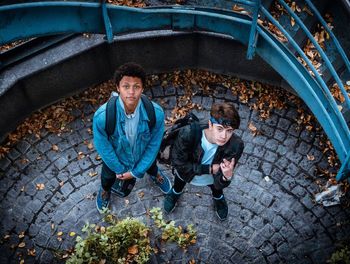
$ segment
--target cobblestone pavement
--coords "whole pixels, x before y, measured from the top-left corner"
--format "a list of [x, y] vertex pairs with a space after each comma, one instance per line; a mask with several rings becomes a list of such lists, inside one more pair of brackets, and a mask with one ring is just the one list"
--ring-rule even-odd
[[[198, 234], [198, 241], [185, 252], [172, 244], [161, 245], [163, 250], [151, 259], [150, 263], [188, 263], [192, 258], [198, 263], [325, 263], [335, 249], [336, 244], [350, 237], [349, 217], [350, 209], [339, 206], [325, 208], [313, 202], [313, 194], [318, 191], [313, 174], [316, 165], [327, 169], [327, 159], [320, 150], [318, 137], [304, 129], [296, 130], [297, 125], [294, 121], [298, 111], [294, 106], [286, 110], [275, 111], [267, 121], [259, 120], [257, 113], [245, 105], [239, 104], [236, 97], [221, 87], [217, 87], [215, 97], [205, 97], [200, 94], [194, 95], [193, 102], [203, 105], [203, 111], [196, 113], [201, 117], [207, 117], [212, 102], [224, 100], [235, 102], [241, 117], [241, 126], [236, 132], [245, 142], [244, 152], [235, 171], [235, 177], [229, 188], [224, 190], [229, 206], [229, 216], [226, 221], [220, 222], [214, 213], [209, 188], [188, 186], [175, 211], [165, 217], [183, 225], [194, 224]], [[59, 263], [64, 262], [54, 257], [56, 253], [74, 246], [74, 238], [68, 235], [72, 230], [78, 234], [85, 222], [96, 223], [102, 220], [95, 207], [95, 199], [99, 185], [99, 176], [92, 176], [102, 168], [94, 149], [90, 149], [88, 144], [93, 140], [89, 130], [94, 109], [88, 105], [83, 109], [73, 111], [76, 116], [86, 115], [84, 119], [78, 118], [70, 124], [71, 133], [64, 133], [59, 136], [45, 132], [40, 140], [33, 136], [29, 136], [17, 144], [5, 158], [0, 161], [1, 182], [0, 189], [1, 207], [0, 234], [3, 240], [0, 246], [0, 263], [19, 263], [22, 255], [26, 263]], [[133, 216], [141, 219], [149, 224], [153, 223], [146, 215], [147, 208], [162, 207], [163, 196], [147, 176], [137, 182], [134, 190], [126, 200], [112, 196], [112, 211], [120, 217]], [[163, 105], [168, 115], [176, 103], [176, 96], [183, 93], [182, 89], [154, 87], [148, 94]], [[262, 133], [254, 136], [247, 127], [251, 121]], [[27, 249], [36, 248], [36, 257], [28, 256]], [[58, 239], [57, 232], [63, 232], [62, 239]], [[53, 144], [58, 146], [58, 151], [51, 150]], [[312, 162], [307, 158], [307, 154], [314, 156]], [[172, 177], [169, 169], [163, 168], [170, 177]], [[22, 241], [26, 243], [24, 247], [18, 247]], [[39, 184], [44, 184], [41, 191]]]

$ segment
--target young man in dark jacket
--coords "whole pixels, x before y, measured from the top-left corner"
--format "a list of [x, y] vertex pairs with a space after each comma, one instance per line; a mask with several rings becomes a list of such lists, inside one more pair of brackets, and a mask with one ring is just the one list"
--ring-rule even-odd
[[172, 148], [171, 155], [172, 163], [175, 173], [174, 185], [172, 189], [166, 196], [164, 203], [164, 210], [169, 213], [174, 209], [186, 183], [190, 183], [197, 186], [207, 186], [211, 188], [215, 209], [218, 217], [222, 220], [227, 219], [228, 210], [228, 206], [223, 194], [223, 189], [229, 185], [232, 179], [234, 168], [243, 151], [244, 145], [242, 140], [232, 132], [239, 127], [240, 119], [238, 114], [232, 103], [219, 103], [213, 105], [210, 112], [210, 120], [205, 124], [195, 123], [189, 126], [185, 126], [180, 130]]

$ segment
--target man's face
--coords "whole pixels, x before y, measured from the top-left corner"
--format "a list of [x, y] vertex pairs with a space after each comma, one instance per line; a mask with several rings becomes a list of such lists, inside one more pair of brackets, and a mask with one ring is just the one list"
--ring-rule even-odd
[[120, 80], [119, 85], [120, 86], [117, 86], [119, 94], [124, 104], [125, 108], [129, 111], [134, 111], [137, 105], [143, 91], [143, 87], [141, 79], [137, 77], [125, 76]]
[[233, 134], [234, 129], [230, 126], [225, 126], [225, 127], [219, 124], [214, 124], [209, 121], [209, 128], [212, 132], [214, 143], [220, 146], [222, 146], [226, 144], [230, 139]]

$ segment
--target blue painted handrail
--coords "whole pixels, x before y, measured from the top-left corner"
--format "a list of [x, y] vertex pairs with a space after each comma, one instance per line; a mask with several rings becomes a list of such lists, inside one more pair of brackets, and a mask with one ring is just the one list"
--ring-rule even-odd
[[107, 9], [105, 0], [103, 0], [102, 5], [101, 3], [102, 10], [102, 14], [104, 22], [106, 33], [107, 39], [110, 44], [113, 40], [113, 31], [111, 23], [109, 18]]
[[[261, 7], [261, 11], [266, 17], [268, 19], [279, 29], [288, 40], [292, 46], [304, 60], [310, 68], [314, 74], [316, 79], [321, 86], [322, 89], [318, 89], [318, 87], [315, 87], [314, 92], [319, 95], [317, 97], [321, 99], [320, 92], [324, 92], [326, 96], [325, 100], [319, 102], [323, 105], [327, 105], [327, 101], [329, 102], [336, 116], [333, 120], [334, 122], [338, 121], [340, 126], [346, 131], [349, 132], [348, 127], [343, 117], [339, 111], [335, 100], [324, 81], [323, 80], [312, 63], [299, 46], [291, 36], [273, 16], [263, 7]], [[341, 147], [345, 153], [348, 151], [343, 143]], [[334, 125], [330, 125], [332, 130], [337, 130]], [[337, 137], [339, 138], [340, 136], [338, 133]]]
[[312, 3], [310, 0], [305, 0], [308, 5], [312, 11], [316, 16], [321, 23], [322, 25], [329, 35], [334, 43], [344, 62], [349, 72], [350, 72], [350, 64], [349, 60], [346, 55], [338, 40], [335, 36], [333, 32], [329, 27], [328, 25], [322, 17], [321, 15], [316, 8]]
[[343, 84], [326, 54], [325, 53], [318, 43], [314, 38], [310, 32], [301, 20], [292, 10], [284, 0], [278, 0], [279, 3], [288, 11], [289, 15], [291, 15], [296, 22], [303, 30], [309, 39], [317, 50], [321, 56], [321, 57], [330, 71], [335, 80], [343, 94], [348, 109], [350, 109], [350, 100], [346, 90]]
[[[311, 62], [292, 38], [261, 4], [260, 0], [254, 1], [239, 0], [234, 2], [252, 7], [253, 12], [252, 16], [217, 9], [185, 7], [167, 8], [154, 8], [140, 9], [110, 5], [94, 3], [70, 2], [42, 2], [4, 6], [0, 6], [0, 45], [14, 40], [37, 36], [61, 33], [76, 33], [85, 32], [106, 34], [109, 42], [113, 41], [113, 34], [125, 33], [139, 31], [168, 29], [181, 30], [205, 30], [228, 35], [248, 46], [247, 56], [252, 57], [255, 52], [280, 73], [295, 90], [308, 106], [318, 119], [334, 146], [342, 165], [339, 175], [344, 175], [344, 171], [349, 169], [350, 132], [343, 117], [326, 85]], [[291, 51], [264, 28], [257, 24], [258, 12], [259, 10], [283, 33], [307, 64], [315, 76], [311, 76], [308, 71]], [[320, 53], [343, 92], [344, 88], [338, 76], [326, 55], [317, 43], [313, 43]], [[311, 41], [315, 40], [299, 18], [293, 12], [284, 1], [279, 0], [285, 8], [305, 32]], [[349, 98], [345, 95], [347, 108], [349, 106]]]

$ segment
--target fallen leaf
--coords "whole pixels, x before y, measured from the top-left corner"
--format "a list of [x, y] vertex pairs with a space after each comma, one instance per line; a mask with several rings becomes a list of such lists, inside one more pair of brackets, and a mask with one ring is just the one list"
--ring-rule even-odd
[[24, 234], [25, 232], [24, 231], [22, 232], [18, 235], [19, 238], [23, 238], [25, 235]]
[[32, 256], [35, 257], [36, 255], [36, 251], [33, 247], [33, 249], [27, 249], [27, 254], [28, 256]]
[[24, 158], [22, 160], [21, 158], [21, 163], [24, 164], [28, 163], [30, 161], [28, 159]]
[[52, 231], [55, 227], [55, 224], [53, 223], [51, 223], [51, 229]]
[[130, 201], [128, 199], [124, 199], [125, 204], [128, 205]]
[[17, 246], [20, 248], [24, 248], [26, 244], [24, 243], [26, 242], [22, 242]]
[[310, 161], [316, 160], [314, 159], [316, 158], [312, 155], [307, 155], [307, 159]]
[[89, 174], [90, 177], [93, 177], [97, 175], [99, 173], [92, 171], [90, 171]]
[[52, 144], [52, 150], [57, 152], [59, 150], [58, 146], [54, 144], [53, 146]]
[[37, 185], [36, 183], [36, 188], [37, 190], [41, 190], [45, 189], [45, 185], [42, 183], [38, 183]]
[[57, 234], [57, 236], [62, 236], [63, 234], [62, 230], [61, 232], [60, 230]]
[[94, 147], [92, 143], [90, 143], [87, 145], [88, 149], [92, 150]]
[[139, 198], [143, 198], [144, 196], [144, 192], [142, 191], [138, 193]]
[[235, 4], [234, 6], [233, 4], [232, 10], [236, 12], [241, 12], [246, 10], [241, 6]]
[[249, 129], [254, 136], [256, 135], [258, 131], [254, 124], [251, 122], [250, 122], [248, 126]]
[[134, 255], [136, 255], [138, 252], [138, 246], [136, 245], [134, 245], [128, 248], [128, 253]]
[[302, 11], [304, 11], [310, 15], [311, 16], [313, 16], [313, 14], [305, 5], [302, 9]]
[[295, 22], [294, 18], [291, 18], [291, 22], [290, 20], [291, 24], [291, 26], [294, 27], [295, 23]]
[[86, 155], [82, 152], [78, 152], [78, 160], [83, 159], [85, 156]]
[[74, 232], [70, 232], [69, 235], [71, 237], [73, 237], [77, 234]]

